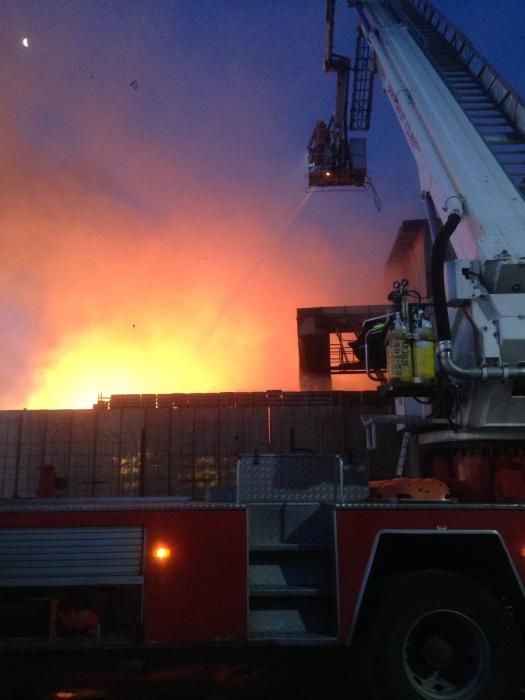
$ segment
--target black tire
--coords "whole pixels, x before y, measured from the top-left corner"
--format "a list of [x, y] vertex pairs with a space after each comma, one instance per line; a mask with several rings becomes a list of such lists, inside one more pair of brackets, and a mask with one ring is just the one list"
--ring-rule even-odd
[[426, 571], [399, 576], [389, 580], [376, 600], [363, 636], [362, 653], [362, 670], [373, 698], [379, 700], [513, 700], [518, 694], [522, 678], [523, 646], [518, 626], [503, 604], [484, 587], [465, 577], [441, 571]]

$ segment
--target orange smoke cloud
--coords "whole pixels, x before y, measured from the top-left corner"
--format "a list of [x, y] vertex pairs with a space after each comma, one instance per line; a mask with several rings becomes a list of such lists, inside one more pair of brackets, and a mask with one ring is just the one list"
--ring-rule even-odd
[[[0, 289], [4, 303], [4, 360], [0, 375], [3, 408], [69, 408], [90, 406], [101, 394], [263, 390], [275, 387], [292, 390], [298, 388], [297, 347], [295, 317], [296, 307], [361, 302], [357, 290], [365, 283], [366, 267], [343, 261], [341, 248], [332, 248], [306, 215], [310, 201], [292, 227], [286, 225], [305, 193], [297, 189], [297, 201], [265, 201], [264, 195], [223, 182], [205, 190], [187, 164], [168, 164], [154, 144], [147, 144], [129, 154], [124, 169], [127, 175], [117, 184], [88, 160], [50, 164], [22, 139], [11, 125], [5, 125], [12, 137], [3, 149], [4, 173], [0, 201], [4, 264], [0, 274]], [[167, 182], [171, 183], [173, 198], [169, 197]], [[126, 140], [120, 131], [114, 139]]]

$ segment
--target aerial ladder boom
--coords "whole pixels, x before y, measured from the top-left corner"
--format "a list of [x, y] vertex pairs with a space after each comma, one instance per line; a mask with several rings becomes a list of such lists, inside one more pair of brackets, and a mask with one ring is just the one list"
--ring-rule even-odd
[[[375, 66], [417, 165], [421, 195], [427, 204], [433, 239], [431, 274], [439, 375], [437, 389], [438, 401], [445, 391], [449, 408], [445, 412], [457, 431], [465, 431], [469, 439], [486, 439], [488, 433], [502, 439], [525, 440], [525, 182], [525, 103], [485, 60], [462, 33], [434, 9], [429, 0], [347, 0], [360, 16], [359, 41], [369, 47], [365, 67]], [[335, 0], [327, 0], [327, 29], [325, 51], [325, 68], [343, 75], [343, 60], [333, 51]], [[351, 104], [350, 133], [361, 125], [368, 126], [367, 120], [353, 119], [357, 109]], [[397, 396], [431, 396], [415, 386], [405, 393], [398, 385]], [[407, 318], [407, 341], [411, 336], [415, 316]], [[365, 90], [360, 100], [370, 114], [370, 102]], [[358, 94], [354, 75], [353, 103]], [[396, 293], [400, 300], [406, 293], [403, 288]], [[341, 102], [337, 100], [336, 115], [341, 113]], [[393, 321], [388, 319], [385, 329], [392, 328]]]
[[361, 27], [374, 51], [385, 91], [397, 116], [418, 166], [422, 194], [429, 194], [439, 214], [459, 213], [463, 220], [454, 236], [454, 247], [459, 257], [495, 259], [503, 252], [516, 262], [525, 256], [525, 240], [523, 236], [523, 227], [525, 219], [525, 204], [523, 197], [503, 170], [428, 56], [424, 47], [416, 42], [407, 23], [400, 20], [400, 15], [393, 12], [395, 8], [402, 9], [404, 3], [363, 0], [354, 4], [362, 20]]
[[[454, 418], [456, 429], [478, 432], [480, 439], [489, 431], [506, 439], [525, 438], [525, 148], [525, 104], [454, 26], [441, 16], [427, 0], [348, 0], [360, 16], [360, 29], [374, 53], [378, 73], [418, 167], [421, 194], [428, 204], [435, 241], [432, 258], [432, 283], [438, 341], [439, 370], [458, 391]], [[447, 282], [444, 271], [449, 240], [457, 259], [447, 263]]]

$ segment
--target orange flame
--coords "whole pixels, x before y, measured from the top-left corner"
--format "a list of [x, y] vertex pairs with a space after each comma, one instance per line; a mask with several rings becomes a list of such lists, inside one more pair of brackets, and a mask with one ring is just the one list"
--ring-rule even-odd
[[[326, 241], [323, 232], [309, 222], [308, 205], [294, 225], [293, 235], [285, 231], [293, 206], [288, 199], [267, 201], [258, 192], [256, 208], [250, 190], [229, 191], [227, 184], [218, 184], [215, 190], [203, 193], [185, 164], [183, 179], [176, 167], [167, 172], [164, 155], [151, 147], [130, 156], [128, 179], [131, 203], [112, 193], [112, 181], [90, 164], [54, 167], [37, 158], [12, 127], [3, 147], [4, 172], [10, 172], [9, 191], [0, 194], [4, 230], [10, 234], [0, 278], [4, 311], [10, 310], [4, 329], [3, 359], [0, 375], [2, 408], [89, 408], [100, 394], [235, 391], [253, 391], [271, 388], [298, 390], [296, 307], [363, 303], [364, 292], [355, 292], [366, 284], [367, 268], [344, 260], [354, 242], [332, 248]], [[137, 210], [133, 197], [146, 201], [154, 213]], [[172, 184], [173, 194], [166, 192], [166, 180]], [[144, 179], [144, 170], [159, 175]]]

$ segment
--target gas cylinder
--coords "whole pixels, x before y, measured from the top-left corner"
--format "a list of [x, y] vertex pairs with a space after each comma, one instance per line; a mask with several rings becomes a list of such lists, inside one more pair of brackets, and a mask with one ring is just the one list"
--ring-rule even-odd
[[424, 318], [422, 309], [417, 314], [412, 336], [413, 381], [417, 383], [421, 383], [431, 381], [435, 379], [435, 338], [431, 322]]
[[395, 318], [393, 328], [388, 332], [386, 342], [387, 370], [387, 377], [390, 382], [412, 382], [412, 353], [410, 336], [399, 312], [397, 312]]

